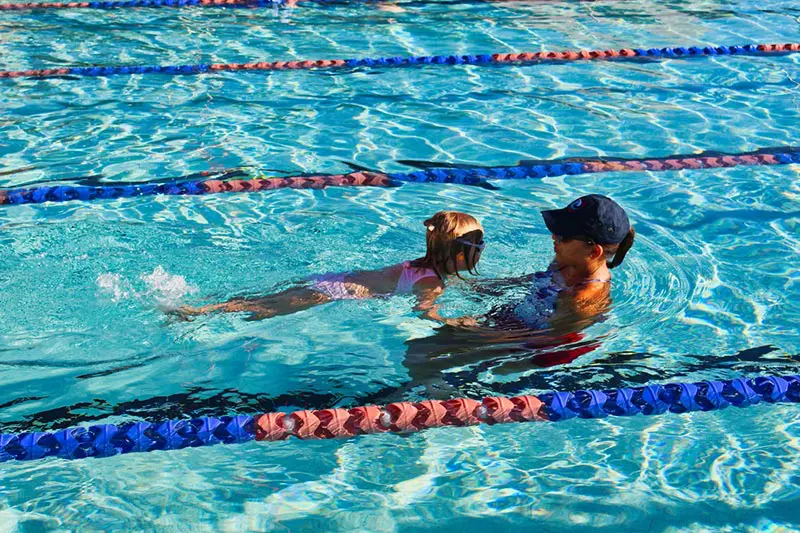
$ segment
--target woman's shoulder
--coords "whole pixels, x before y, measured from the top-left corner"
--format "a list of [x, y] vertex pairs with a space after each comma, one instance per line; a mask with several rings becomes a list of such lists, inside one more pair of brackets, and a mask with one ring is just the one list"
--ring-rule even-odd
[[609, 293], [610, 285], [610, 279], [606, 280], [600, 279], [591, 279], [580, 283], [573, 287], [571, 292], [575, 300], [591, 301], [599, 298], [603, 298]]

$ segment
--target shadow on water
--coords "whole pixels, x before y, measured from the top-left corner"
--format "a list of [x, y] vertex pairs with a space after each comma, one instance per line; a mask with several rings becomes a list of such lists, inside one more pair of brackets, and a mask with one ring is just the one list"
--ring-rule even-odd
[[[489, 395], [519, 395], [546, 390], [611, 389], [626, 386], [638, 386], [653, 382], [683, 380], [726, 379], [743, 375], [766, 374], [791, 374], [797, 372], [800, 354], [771, 356], [778, 348], [768, 345], [748, 349], [732, 355], [714, 356], [703, 355], [665, 356], [649, 353], [623, 352], [611, 353], [582, 365], [537, 367], [529, 361], [542, 353], [536, 352], [508, 354], [441, 372], [441, 390], [444, 396], [462, 396], [476, 398]], [[341, 392], [335, 384], [327, 391], [296, 391], [273, 396], [242, 392], [235, 389], [220, 389], [193, 387], [180, 393], [116, 403], [98, 399], [33, 413], [20, 420], [3, 423], [0, 429], [2, 433], [16, 433], [28, 431], [49, 431], [80, 424], [101, 422], [111, 417], [151, 421], [209, 416], [337, 407], [346, 408], [368, 404], [379, 404], [406, 399], [417, 400], [436, 395], [412, 380], [400, 386], [379, 384], [379, 389], [369, 393], [354, 395]], [[510, 381], [492, 382], [481, 379], [485, 373], [501, 374], [509, 370], [516, 372], [524, 370], [525, 374]], [[42, 398], [22, 397], [0, 404], [0, 410]]]

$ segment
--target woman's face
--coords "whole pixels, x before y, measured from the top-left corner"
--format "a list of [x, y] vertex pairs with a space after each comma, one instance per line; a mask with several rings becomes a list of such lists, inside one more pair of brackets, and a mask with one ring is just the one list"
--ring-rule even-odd
[[558, 263], [562, 265], [569, 265], [573, 266], [585, 264], [592, 259], [594, 248], [598, 245], [575, 238], [566, 238], [555, 235], [552, 235], [554, 244], [555, 258]]

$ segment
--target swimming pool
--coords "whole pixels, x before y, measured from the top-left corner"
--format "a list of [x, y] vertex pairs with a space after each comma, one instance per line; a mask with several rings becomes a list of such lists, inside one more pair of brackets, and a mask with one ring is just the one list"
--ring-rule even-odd
[[[379, 267], [422, 251], [423, 220], [438, 209], [453, 208], [475, 214], [486, 228], [488, 245], [479, 269], [484, 277], [516, 276], [547, 266], [553, 247], [537, 213], [589, 192], [608, 194], [628, 209], [638, 232], [636, 247], [615, 276], [613, 313], [586, 333], [602, 346], [570, 364], [544, 369], [492, 360], [446, 371], [447, 383], [460, 395], [515, 394], [797, 372], [800, 308], [799, 165], [654, 172], [623, 172], [496, 183], [501, 189], [410, 183], [394, 188], [342, 188], [186, 197], [168, 196], [0, 208], [0, 277], [6, 290], [0, 292], [0, 423], [2, 432], [47, 431], [87, 423], [358, 405], [405, 385], [407, 342], [431, 336], [434, 325], [415, 316], [410, 298], [337, 303], [300, 314], [252, 323], [231, 314], [184, 323], [165, 320], [161, 306], [265, 291], [320, 272]], [[408, 172], [399, 160], [428, 160], [475, 165], [512, 165], [522, 159], [601, 156], [643, 158], [717, 150], [734, 153], [798, 144], [800, 57], [790, 55], [637, 62], [222, 73], [198, 76], [117, 76], [105, 78], [1, 80], [0, 188], [16, 188], [93, 176], [86, 183], [150, 181], [237, 167], [272, 175], [349, 172], [346, 162], [386, 172]], [[80, 461], [11, 462], [0, 465], [0, 530], [276, 530], [407, 531], [537, 527], [545, 532], [621, 528], [633, 531], [775, 531], [797, 527], [799, 416], [792, 404], [663, 417], [568, 421], [561, 424], [442, 429], [404, 437], [380, 434], [348, 441], [257, 443]], [[181, 64], [381, 56], [733, 44], [800, 41], [800, 12], [793, 2], [693, 2], [617, 2], [498, 4], [455, 2], [403, 2], [401, 14], [358, 3], [278, 10], [213, 9], [27, 12], [0, 13], [1, 69], [19, 70], [100, 64]], [[459, 283], [444, 297], [447, 314], [484, 311], [491, 303]]]

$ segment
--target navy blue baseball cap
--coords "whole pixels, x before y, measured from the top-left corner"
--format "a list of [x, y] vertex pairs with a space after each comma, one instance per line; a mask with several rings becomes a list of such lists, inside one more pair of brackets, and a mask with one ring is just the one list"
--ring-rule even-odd
[[547, 227], [553, 234], [567, 238], [580, 236], [589, 238], [599, 244], [620, 244], [630, 230], [630, 223], [627, 215], [623, 208], [606, 196], [591, 194], [577, 199], [564, 208], [541, 212]]

